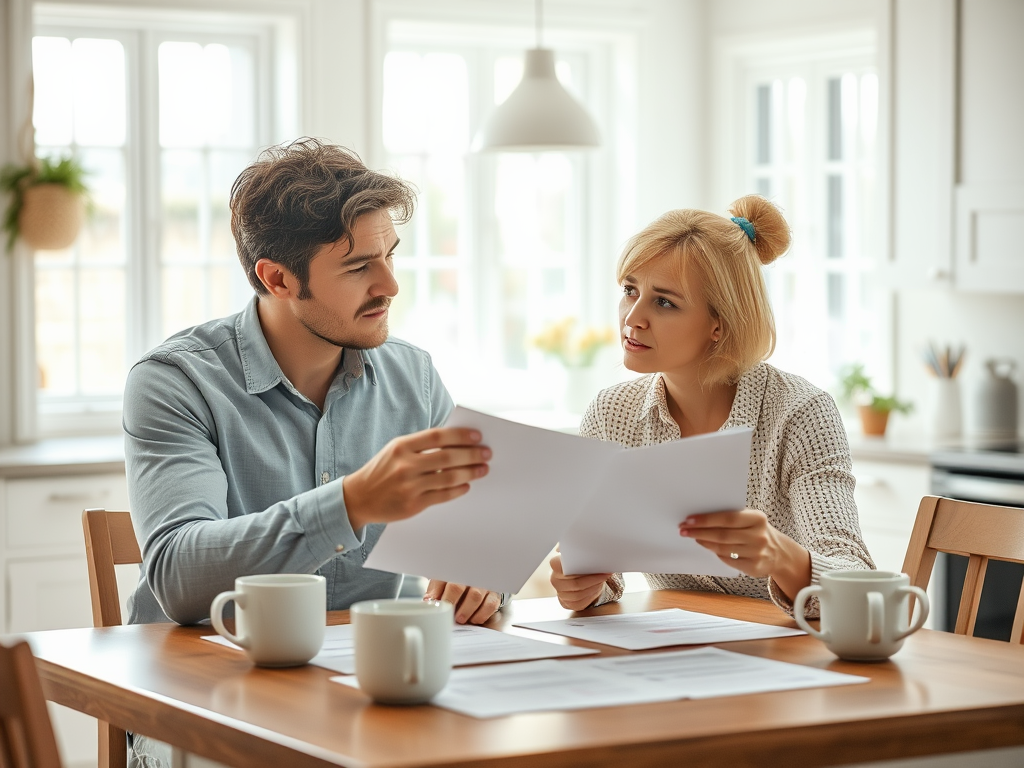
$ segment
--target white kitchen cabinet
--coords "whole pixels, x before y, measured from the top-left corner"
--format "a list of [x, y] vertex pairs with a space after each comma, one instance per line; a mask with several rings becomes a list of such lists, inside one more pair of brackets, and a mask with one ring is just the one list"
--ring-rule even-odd
[[[6, 476], [0, 476], [0, 611], [4, 633], [92, 626], [91, 605], [81, 517], [83, 509], [90, 507], [128, 509], [126, 480], [123, 473], [40, 475], [38, 467], [33, 467], [29, 477], [16, 477], [17, 470], [4, 468]], [[95, 719], [51, 703], [50, 709], [64, 764], [68, 768], [94, 768], [96, 764], [97, 736]], [[122, 603], [137, 579], [138, 567], [118, 566], [118, 577]]]
[[892, 71], [892, 250], [878, 277], [895, 288], [947, 285], [960, 291], [1024, 294], [1024, 254], [1017, 245], [1024, 222], [1024, 143], [1019, 141], [1019, 127], [1024, 117], [1024, 48], [1018, 44], [1024, 25], [1024, 4], [1017, 0], [893, 0], [890, 60]]
[[1024, 254], [1019, 247], [1020, 233], [1024, 228], [1024, 145], [1020, 140], [1020, 126], [1024, 118], [1024, 50], [1019, 43], [1024, 26], [1024, 4], [1017, 0], [973, 0], [961, 3], [958, 34], [959, 44], [958, 138], [959, 164], [956, 193], [954, 270], [957, 289], [991, 292], [1024, 293]]
[[75, 627], [92, 626], [90, 594], [86, 561], [84, 557], [72, 557], [22, 561], [8, 561], [6, 571], [7, 589], [10, 601], [7, 620], [7, 631], [14, 633]]

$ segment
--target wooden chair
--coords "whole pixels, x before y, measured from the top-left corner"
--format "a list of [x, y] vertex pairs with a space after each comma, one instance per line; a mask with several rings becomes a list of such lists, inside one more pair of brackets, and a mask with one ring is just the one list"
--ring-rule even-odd
[[[990, 559], [1024, 563], [1024, 509], [961, 501], [926, 495], [920, 504], [903, 568], [914, 585], [927, 589], [937, 552], [968, 556], [969, 560], [954, 632], [973, 636], [987, 566]], [[1010, 642], [1024, 644], [1024, 587], [1017, 601]]]
[[0, 766], [7, 768], [60, 768], [61, 761], [33, 656], [28, 643], [21, 641], [9, 647], [0, 644]]
[[[121, 626], [122, 620], [115, 565], [128, 564], [141, 564], [142, 556], [129, 512], [88, 509], [83, 512], [83, 522], [90, 586], [93, 620], [96, 627]], [[99, 724], [99, 768], [127, 768], [127, 732], [100, 720]]]

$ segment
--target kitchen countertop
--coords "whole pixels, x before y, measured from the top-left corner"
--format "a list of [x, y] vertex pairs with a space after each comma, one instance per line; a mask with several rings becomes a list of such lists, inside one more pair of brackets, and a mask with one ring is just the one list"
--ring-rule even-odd
[[54, 438], [23, 445], [12, 445], [0, 448], [0, 477], [31, 477], [60, 475], [124, 473], [123, 435], [101, 436]]
[[898, 463], [928, 464], [930, 455], [937, 447], [933, 442], [922, 437], [869, 437], [856, 433], [849, 433], [849, 440], [852, 457], [855, 463], [859, 460], [866, 461], [880, 461]]
[[[115, 473], [124, 471], [123, 435], [102, 436], [53, 438], [30, 444], [0, 447], [0, 477], [25, 477], [53, 475]], [[929, 463], [929, 456], [937, 447], [925, 438], [901, 437], [874, 438], [851, 433], [849, 439], [853, 460], [925, 464]], [[575, 426], [572, 420], [562, 414], [540, 414], [532, 412], [511, 412], [499, 414], [511, 420], [566, 432], [575, 432]]]

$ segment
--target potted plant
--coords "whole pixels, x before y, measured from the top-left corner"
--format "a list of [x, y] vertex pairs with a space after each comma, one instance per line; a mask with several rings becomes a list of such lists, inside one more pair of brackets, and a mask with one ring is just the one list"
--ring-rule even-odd
[[870, 436], [884, 436], [890, 414], [895, 411], [904, 414], [910, 413], [913, 407], [912, 403], [897, 399], [894, 395], [884, 396], [878, 393], [867, 375], [862, 364], [856, 363], [845, 367], [840, 374], [840, 397], [842, 401], [857, 405], [862, 427], [863, 434]]
[[21, 237], [28, 246], [34, 249], [55, 250], [65, 248], [73, 243], [83, 223], [88, 190], [85, 184], [86, 171], [79, 161], [71, 156], [60, 158], [44, 157], [29, 165], [7, 164], [0, 173], [0, 191], [11, 194], [3, 219], [3, 229], [7, 236], [7, 249], [12, 249], [16, 238]]

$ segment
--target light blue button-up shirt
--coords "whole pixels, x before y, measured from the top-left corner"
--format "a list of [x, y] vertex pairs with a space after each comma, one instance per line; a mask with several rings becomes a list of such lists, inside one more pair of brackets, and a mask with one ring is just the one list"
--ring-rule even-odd
[[182, 331], [149, 353], [128, 373], [123, 412], [129, 494], [135, 528], [143, 549], [144, 562], [139, 584], [128, 603], [130, 624], [172, 620], [186, 625], [208, 618], [211, 601], [220, 592], [233, 589], [237, 576], [272, 572], [319, 573], [327, 578], [327, 609], [345, 609], [358, 600], [397, 596], [402, 576], [361, 567], [385, 526], [372, 524], [357, 532], [350, 526], [340, 480], [362, 466], [392, 438], [443, 424], [454, 405], [425, 351], [395, 338], [368, 352], [346, 349], [322, 411], [288, 382], [263, 336], [254, 300], [242, 313]]

